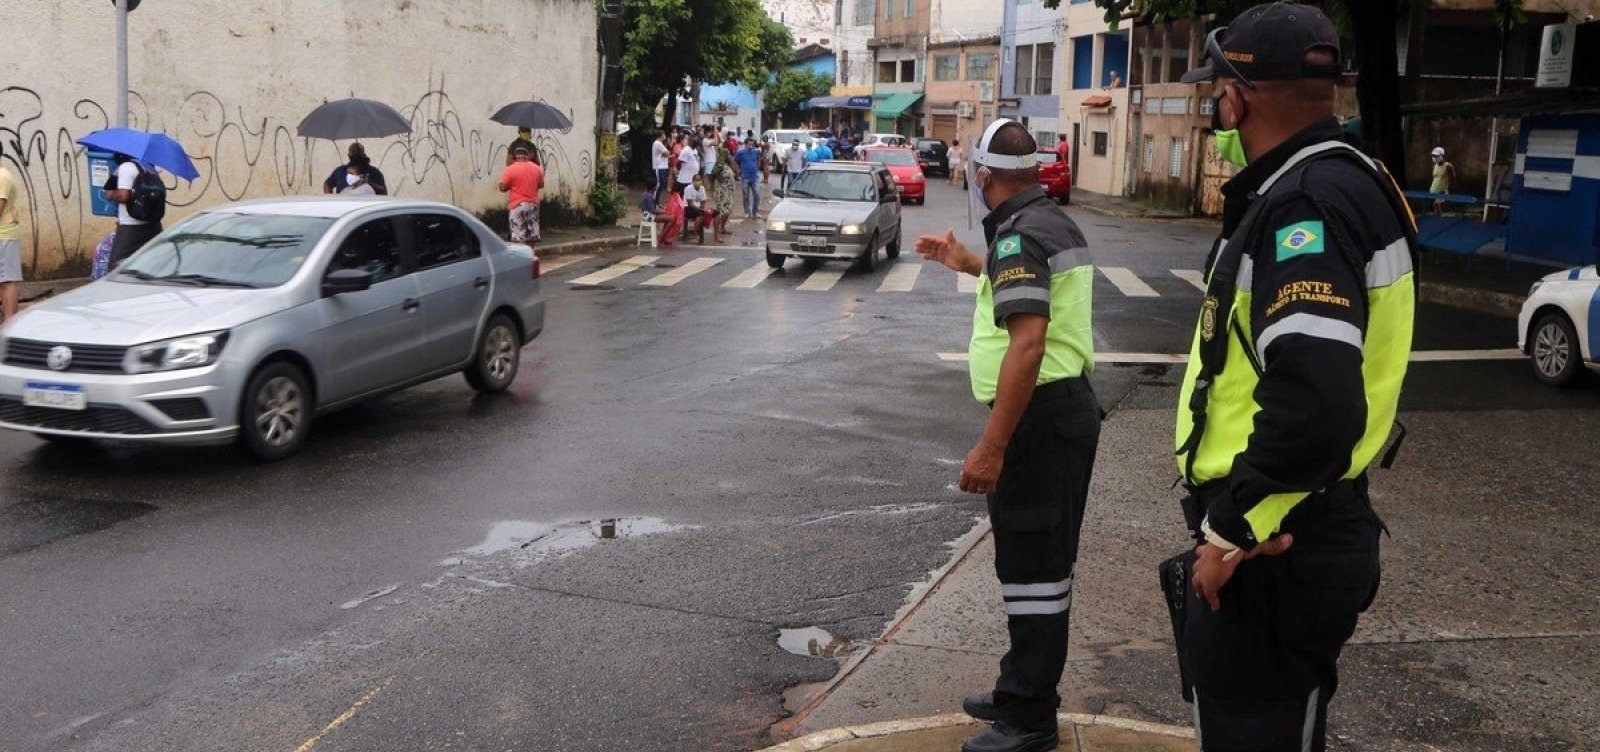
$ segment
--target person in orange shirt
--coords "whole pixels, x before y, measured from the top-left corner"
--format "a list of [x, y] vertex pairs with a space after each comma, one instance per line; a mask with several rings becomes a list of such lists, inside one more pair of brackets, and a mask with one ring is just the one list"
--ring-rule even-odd
[[540, 216], [540, 192], [544, 183], [544, 172], [541, 166], [531, 161], [531, 151], [525, 147], [517, 147], [514, 152], [514, 162], [506, 167], [498, 183], [499, 190], [508, 195], [510, 238], [513, 243], [536, 243], [541, 239]]

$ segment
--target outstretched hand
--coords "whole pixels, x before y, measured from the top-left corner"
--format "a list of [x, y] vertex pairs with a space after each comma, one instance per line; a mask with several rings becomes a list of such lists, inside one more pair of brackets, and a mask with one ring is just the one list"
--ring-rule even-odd
[[959, 273], [978, 275], [981, 271], [981, 260], [969, 251], [955, 237], [953, 229], [949, 229], [944, 237], [925, 235], [918, 238], [915, 249], [924, 259], [938, 263]]

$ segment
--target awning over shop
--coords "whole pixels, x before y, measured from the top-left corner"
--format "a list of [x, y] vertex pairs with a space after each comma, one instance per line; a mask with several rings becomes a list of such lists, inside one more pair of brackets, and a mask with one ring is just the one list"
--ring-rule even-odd
[[811, 98], [804, 103], [801, 109], [840, 109], [871, 110], [874, 103], [871, 96], [854, 96], [848, 97], [822, 96]]
[[891, 94], [878, 101], [874, 109], [874, 115], [879, 118], [887, 118], [892, 119], [900, 117], [910, 108], [922, 99], [923, 93], [897, 93]]
[[1401, 108], [1402, 115], [1421, 119], [1495, 117], [1519, 117], [1529, 115], [1570, 113], [1588, 111], [1600, 111], [1600, 91], [1567, 90], [1557, 91], [1528, 90], [1494, 97], [1421, 103], [1406, 105]]

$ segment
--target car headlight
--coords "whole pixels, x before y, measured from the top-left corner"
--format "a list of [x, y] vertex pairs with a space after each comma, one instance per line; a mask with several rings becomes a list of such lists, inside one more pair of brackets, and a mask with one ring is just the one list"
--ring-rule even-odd
[[139, 345], [129, 348], [124, 360], [124, 370], [129, 373], [136, 374], [204, 367], [216, 362], [227, 339], [228, 332], [223, 331], [178, 338]]
[[922, 173], [918, 173], [913, 175], [912, 180], [913, 183], [923, 183], [926, 179]]
[[784, 221], [770, 221], [767, 226], [768, 232], [786, 232], [788, 229], [788, 224]]
[[[1545, 280], [1541, 279], [1533, 282], [1529, 290], [1528, 294], [1530, 297], [1536, 293], [1545, 283]], [[0, 341], [0, 357], [3, 357], [4, 350], [3, 345], [3, 341]]]
[[845, 235], [859, 235], [864, 234], [865, 230], [864, 226], [861, 224], [846, 224], [840, 227], [840, 234]]

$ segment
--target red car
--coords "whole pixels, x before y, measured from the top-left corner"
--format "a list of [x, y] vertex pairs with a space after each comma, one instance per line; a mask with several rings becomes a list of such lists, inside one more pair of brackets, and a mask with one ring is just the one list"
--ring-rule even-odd
[[1040, 149], [1037, 156], [1039, 168], [1039, 183], [1049, 196], [1064, 205], [1070, 203], [1072, 184], [1072, 176], [1070, 162], [1062, 154], [1055, 150]]
[[926, 195], [926, 179], [914, 151], [906, 147], [875, 147], [864, 150], [863, 160], [884, 164], [891, 173], [897, 185], [902, 203], [924, 204]]

